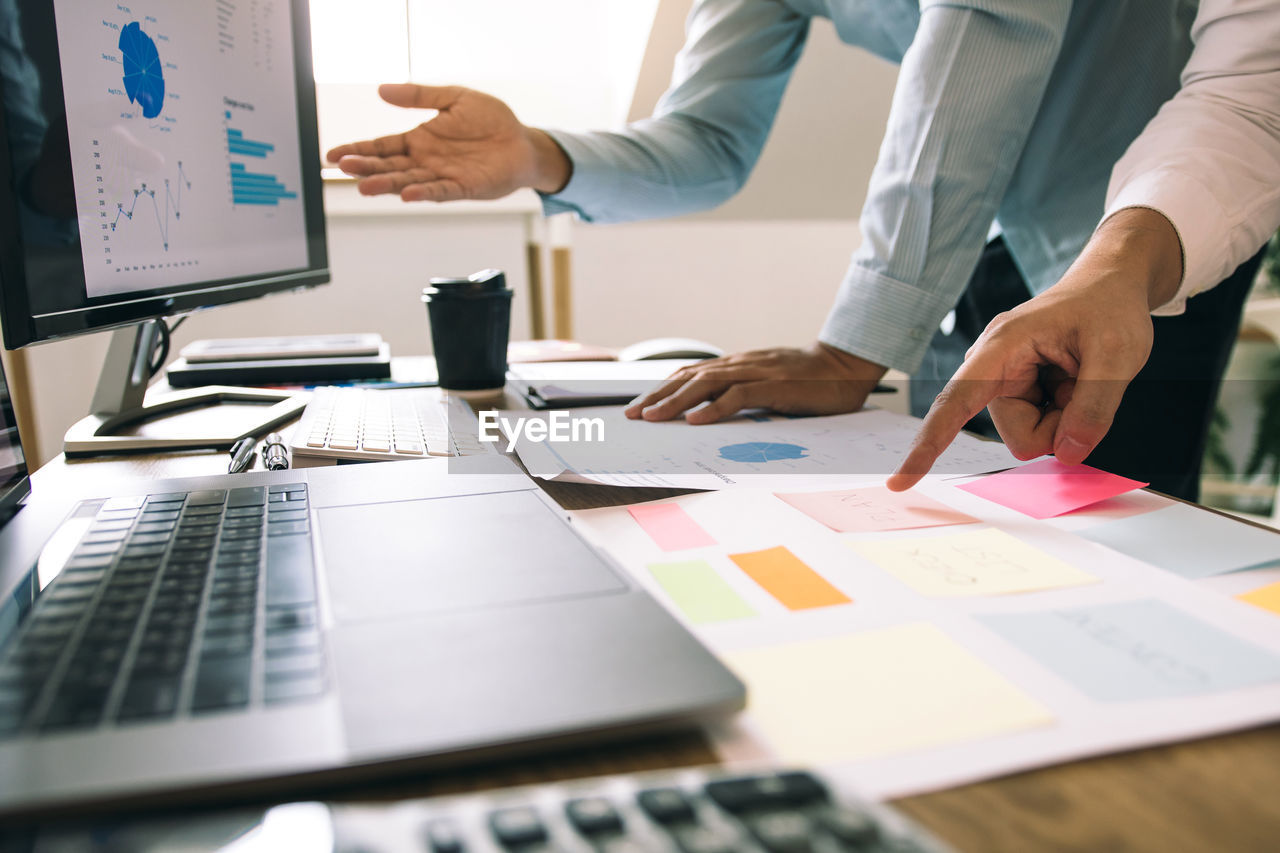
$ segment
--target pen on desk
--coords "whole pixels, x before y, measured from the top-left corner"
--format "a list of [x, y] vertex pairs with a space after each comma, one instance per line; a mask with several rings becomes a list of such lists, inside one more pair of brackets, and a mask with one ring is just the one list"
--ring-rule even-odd
[[256, 440], [250, 436], [237, 441], [230, 451], [231, 458], [227, 473], [241, 473], [252, 467], [256, 459], [255, 448]]
[[289, 468], [289, 459], [286, 446], [280, 434], [272, 433], [266, 439], [262, 451], [264, 467], [269, 470], [283, 470]]

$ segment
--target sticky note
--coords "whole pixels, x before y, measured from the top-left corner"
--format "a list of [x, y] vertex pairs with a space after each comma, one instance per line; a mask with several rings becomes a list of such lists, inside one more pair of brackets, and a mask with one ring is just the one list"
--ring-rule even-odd
[[1094, 583], [1096, 578], [1000, 530], [984, 528], [941, 536], [862, 542], [848, 542], [849, 546], [923, 595], [935, 597], [975, 596], [1028, 592]]
[[1231, 635], [1159, 600], [1150, 599], [1034, 613], [986, 614], [976, 619], [1092, 698], [1103, 701], [1130, 701], [1200, 695], [1280, 681], [1280, 657]]
[[1238, 600], [1245, 602], [1280, 615], [1280, 581], [1236, 596]]
[[1080, 536], [1189, 579], [1199, 579], [1238, 570], [1280, 563], [1280, 533], [1255, 527], [1190, 505], [1178, 503], [1140, 516], [1100, 524], [1077, 531]]
[[931, 624], [916, 623], [851, 635], [743, 651], [726, 655], [726, 662], [748, 685], [749, 704], [746, 712], [784, 762], [799, 764], [831, 764], [970, 741], [1053, 724], [1052, 714]]
[[628, 512], [662, 550], [667, 551], [683, 550], [717, 544], [715, 540], [687, 514], [680, 505], [673, 503], [660, 503], [639, 505], [628, 507]]
[[839, 590], [797, 557], [786, 547], [780, 546], [766, 550], [728, 555], [731, 560], [789, 610], [801, 610], [850, 603], [851, 599]]
[[959, 524], [974, 523], [977, 519], [955, 510], [917, 491], [893, 492], [885, 487], [868, 487], [846, 490], [800, 493], [775, 493], [777, 497], [836, 532], [870, 532], [933, 527]]
[[647, 567], [663, 589], [689, 621], [695, 624], [705, 624], [752, 617], [757, 613], [705, 560], [651, 564]]
[[1105, 472], [1086, 465], [1065, 465], [1052, 457], [996, 474], [962, 485], [957, 488], [1039, 519], [1054, 517], [1142, 487], [1149, 484]]

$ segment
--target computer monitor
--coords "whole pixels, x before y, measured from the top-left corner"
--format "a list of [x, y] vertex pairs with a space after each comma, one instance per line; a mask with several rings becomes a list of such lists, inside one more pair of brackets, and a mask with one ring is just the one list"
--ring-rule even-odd
[[217, 0], [0, 0], [0, 316], [6, 349], [116, 327], [90, 416], [67, 432], [68, 455], [164, 447], [223, 446], [291, 416], [300, 406], [287, 400], [271, 408], [260, 422], [233, 435], [109, 438], [124, 423], [212, 399], [280, 399], [286, 396], [218, 389], [211, 394], [185, 392], [144, 410], [141, 405], [158, 340], [168, 335], [161, 318], [328, 281], [307, 0], [247, 3]]

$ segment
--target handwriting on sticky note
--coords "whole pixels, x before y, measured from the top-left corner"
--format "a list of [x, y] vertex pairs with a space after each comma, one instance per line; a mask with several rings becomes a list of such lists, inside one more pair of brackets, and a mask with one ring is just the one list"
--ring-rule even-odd
[[704, 560], [651, 564], [647, 568], [689, 621], [695, 624], [704, 624], [753, 617], [757, 612]]
[[1087, 465], [1065, 465], [1052, 457], [983, 478], [957, 487], [973, 494], [1039, 519], [1054, 517], [1142, 487], [1149, 484], [1105, 472]]
[[717, 544], [715, 540], [677, 503], [659, 503], [655, 504], [645, 504], [628, 507], [628, 512], [662, 550], [667, 551], [683, 550]]
[[970, 741], [1053, 724], [1052, 714], [933, 625], [918, 623], [849, 635], [727, 654], [727, 663], [748, 684], [749, 702], [747, 713], [782, 760], [802, 764], [837, 763]]
[[819, 522], [838, 532], [872, 532], [974, 523], [978, 520], [916, 491], [893, 492], [884, 487], [866, 487], [846, 490], [799, 493], [774, 493], [777, 497]]
[[1206, 694], [1280, 681], [1280, 658], [1261, 648], [1241, 640], [1162, 601], [1147, 599], [1045, 612], [989, 614], [975, 618], [1089, 696], [1103, 701], [1129, 701]]
[[1028, 592], [1094, 583], [1096, 578], [1000, 530], [986, 528], [940, 536], [848, 543], [850, 547], [923, 595], [937, 597], [976, 596]]
[[799, 610], [850, 603], [851, 599], [802, 561], [786, 547], [780, 546], [766, 550], [728, 555], [731, 560], [789, 610]]

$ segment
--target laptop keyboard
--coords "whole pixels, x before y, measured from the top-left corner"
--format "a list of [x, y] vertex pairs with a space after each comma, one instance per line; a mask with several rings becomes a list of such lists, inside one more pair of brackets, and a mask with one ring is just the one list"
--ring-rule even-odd
[[316, 697], [326, 691], [325, 664], [317, 618], [306, 484], [302, 483], [114, 498], [102, 504], [63, 568], [42, 593], [16, 636], [0, 653], [0, 737], [33, 731], [50, 733], [108, 724], [164, 720], [180, 715], [232, 711]]

